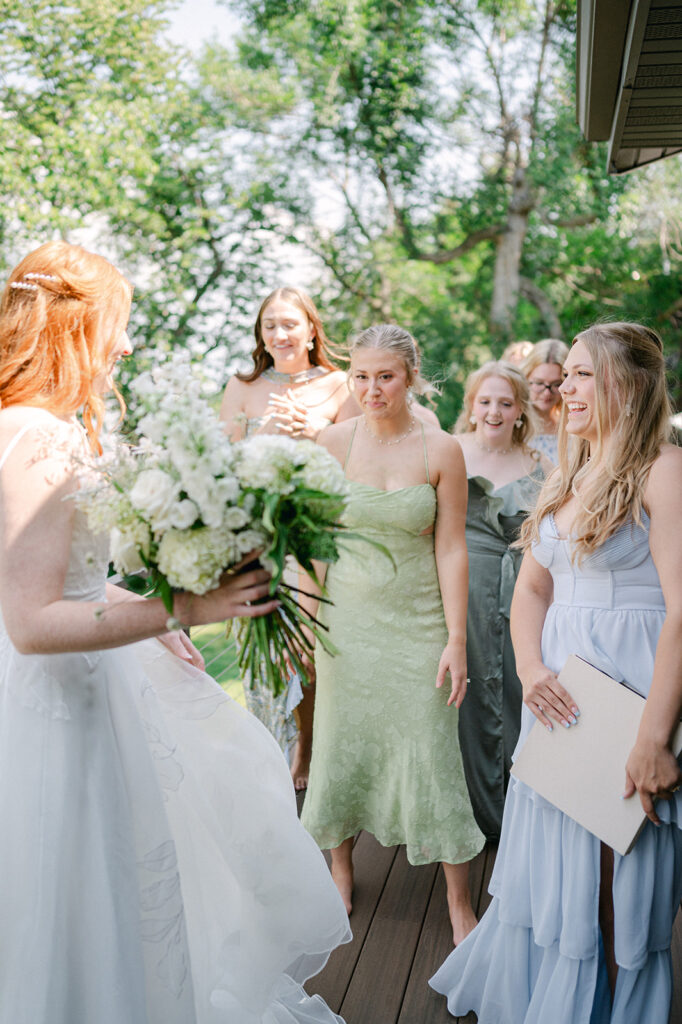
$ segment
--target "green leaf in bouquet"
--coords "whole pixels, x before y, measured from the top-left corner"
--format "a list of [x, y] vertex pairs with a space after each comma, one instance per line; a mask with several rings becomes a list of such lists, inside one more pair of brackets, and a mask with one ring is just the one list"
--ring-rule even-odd
[[263, 504], [262, 521], [265, 528], [268, 532], [274, 533], [276, 532], [279, 518], [277, 514], [280, 501], [280, 496], [276, 494], [267, 494], [264, 498]]
[[152, 594], [154, 590], [154, 585], [151, 579], [146, 575], [136, 573], [127, 575], [125, 574], [121, 576], [122, 581], [126, 589], [141, 596], [147, 596]]
[[173, 590], [167, 579], [158, 572], [156, 575], [156, 590], [163, 603], [165, 608], [169, 615], [173, 615]]
[[281, 581], [284, 570], [286, 556], [290, 549], [289, 538], [289, 530], [287, 524], [279, 524], [277, 528], [273, 544], [267, 552], [267, 557], [275, 564], [276, 569], [272, 576], [270, 584], [270, 594], [274, 594]]

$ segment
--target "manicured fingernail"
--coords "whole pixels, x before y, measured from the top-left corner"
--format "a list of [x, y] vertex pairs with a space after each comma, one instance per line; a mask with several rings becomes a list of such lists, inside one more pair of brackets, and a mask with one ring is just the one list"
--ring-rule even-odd
[[562, 723], [566, 729], [570, 728], [570, 724], [571, 724], [569, 721], [565, 721]]
[[573, 716], [574, 717], [570, 717], [569, 720], [571, 724], [577, 724], [577, 718]]
[[577, 707], [573, 707], [572, 710], [574, 714], [574, 715], [579, 716], [580, 714], [580, 712], [578, 708]]
[[551, 724], [550, 723], [547, 727], [548, 731], [551, 732], [553, 731], [553, 728]]

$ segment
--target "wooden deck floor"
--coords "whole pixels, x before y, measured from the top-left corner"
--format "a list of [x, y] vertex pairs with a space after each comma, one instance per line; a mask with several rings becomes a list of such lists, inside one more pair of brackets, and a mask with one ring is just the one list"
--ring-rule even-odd
[[[333, 953], [324, 971], [305, 986], [310, 993], [319, 993], [333, 1010], [341, 1015], [348, 1024], [475, 1024], [475, 1014], [453, 1019], [448, 1013], [445, 999], [429, 988], [427, 981], [452, 949], [443, 875], [438, 865], [413, 868], [407, 861], [403, 847], [383, 848], [369, 834], [361, 833], [355, 845], [354, 860], [356, 885], [352, 918], [353, 941]], [[495, 856], [496, 847], [486, 847], [474, 863], [471, 875], [472, 898], [479, 917], [489, 903], [487, 887]], [[679, 912], [675, 924], [673, 947], [675, 990], [669, 1024], [682, 1024], [682, 916]]]

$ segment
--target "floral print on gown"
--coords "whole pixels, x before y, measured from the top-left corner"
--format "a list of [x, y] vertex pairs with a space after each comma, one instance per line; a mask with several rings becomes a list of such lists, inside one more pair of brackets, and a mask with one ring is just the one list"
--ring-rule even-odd
[[449, 685], [435, 689], [437, 669], [447, 636], [435, 561], [433, 533], [423, 534], [436, 520], [436, 493], [429, 483], [387, 492], [352, 481], [345, 520], [349, 527], [389, 548], [396, 566], [378, 549], [360, 541], [349, 546], [327, 573], [328, 596], [334, 604], [322, 606], [321, 614], [340, 653], [332, 658], [319, 648], [316, 654], [317, 675], [313, 749], [309, 784], [302, 816], [303, 823], [323, 848], [334, 847], [364, 828], [385, 845], [406, 844], [408, 858], [412, 864], [467, 861], [482, 849], [484, 838], [476, 825], [467, 791], [457, 735], [457, 708], [447, 706]]

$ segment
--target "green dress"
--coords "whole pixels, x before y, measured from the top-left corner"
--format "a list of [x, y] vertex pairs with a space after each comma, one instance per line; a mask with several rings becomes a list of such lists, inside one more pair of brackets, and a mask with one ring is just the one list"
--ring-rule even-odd
[[489, 479], [479, 476], [470, 478], [466, 530], [469, 559], [469, 595], [467, 633], [467, 663], [470, 680], [459, 718], [459, 735], [468, 786], [477, 822], [488, 839], [495, 841], [499, 838], [511, 758], [519, 734], [522, 702], [522, 688], [516, 672], [509, 625], [510, 604], [522, 556], [522, 551], [509, 547], [517, 538], [521, 524], [536, 502], [544, 475], [539, 465], [531, 474], [495, 489]]
[[422, 535], [436, 520], [436, 493], [429, 483], [388, 491], [353, 482], [345, 519], [349, 527], [389, 548], [396, 566], [380, 551], [364, 542], [354, 542], [328, 571], [327, 584], [332, 605], [323, 605], [321, 614], [340, 653], [332, 658], [318, 647], [313, 749], [309, 783], [301, 821], [322, 848], [334, 847], [363, 829], [371, 833], [385, 846], [405, 844], [411, 864], [469, 861], [482, 847], [485, 840], [475, 823], [466, 785], [457, 735], [457, 708], [447, 706], [449, 678], [441, 690], [434, 685], [447, 634], [435, 562], [433, 534]]

